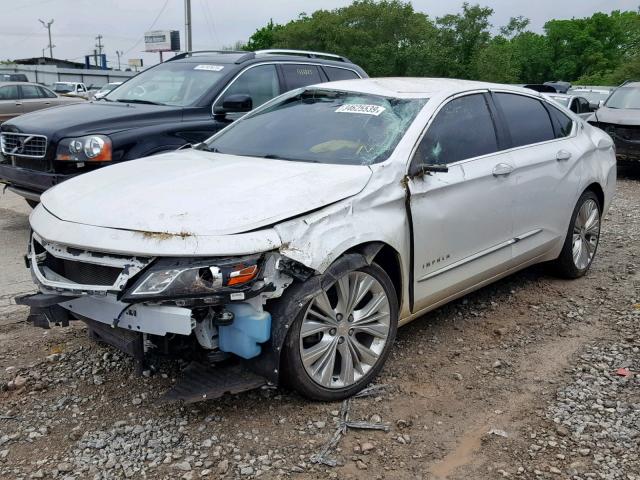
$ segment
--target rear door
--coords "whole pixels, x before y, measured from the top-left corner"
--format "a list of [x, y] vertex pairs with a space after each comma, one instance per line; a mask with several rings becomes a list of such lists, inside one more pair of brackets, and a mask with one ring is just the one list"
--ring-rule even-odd
[[494, 92], [492, 96], [511, 141], [511, 161], [515, 167], [513, 178], [517, 194], [514, 198], [514, 235], [521, 239], [513, 245], [514, 263], [523, 263], [546, 253], [564, 239], [576, 192], [580, 172], [576, 167], [580, 154], [573, 141], [577, 125], [550, 102], [545, 102], [536, 97], [510, 92]]
[[0, 123], [8, 120], [23, 113], [23, 106], [20, 97], [18, 85], [6, 85], [1, 87], [0, 88]]
[[489, 102], [488, 93], [478, 92], [455, 97], [444, 104], [432, 120], [418, 146], [412, 160], [412, 172], [419, 163], [446, 166], [449, 171], [413, 176], [409, 179], [410, 207], [413, 229], [414, 311], [439, 303], [508, 269], [511, 262], [511, 246], [514, 241], [512, 216], [514, 192], [513, 167], [510, 155], [501, 151], [504, 141], [500, 132], [496, 131], [495, 112]]
[[23, 112], [26, 113], [44, 108], [48, 105], [50, 105], [50, 99], [44, 98], [38, 86], [29, 84], [21, 85], [20, 86], [23, 108]]

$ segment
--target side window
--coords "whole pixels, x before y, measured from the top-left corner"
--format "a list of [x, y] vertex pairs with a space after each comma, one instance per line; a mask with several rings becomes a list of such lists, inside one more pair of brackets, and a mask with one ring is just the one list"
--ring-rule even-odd
[[40, 92], [37, 86], [31, 85], [21, 85], [20, 87], [22, 91], [22, 98], [25, 99], [36, 99], [41, 98], [40, 96]]
[[570, 110], [576, 114], [581, 113], [579, 100], [577, 98], [573, 98], [570, 105]]
[[497, 139], [493, 121], [484, 96], [480, 94], [474, 94], [454, 99], [445, 105], [437, 114], [418, 147], [414, 161], [429, 164], [447, 164], [470, 158], [488, 154], [498, 151]]
[[15, 100], [19, 99], [18, 91], [18, 87], [15, 85], [8, 85], [0, 88], [0, 100]]
[[362, 78], [354, 71], [349, 69], [336, 67], [322, 66], [330, 82], [331, 81], [348, 80]]
[[561, 111], [553, 106], [548, 104], [548, 109], [550, 113], [555, 129], [556, 133], [555, 138], [561, 138], [569, 136], [571, 133], [573, 125], [573, 120]]
[[256, 108], [279, 94], [279, 83], [275, 65], [261, 65], [256, 67], [250, 68], [237, 77], [223, 95], [217, 102], [216, 106], [221, 106], [225, 98], [231, 95], [240, 94], [248, 95], [252, 98], [253, 108]]
[[56, 98], [56, 96], [54, 93], [47, 89], [42, 87], [38, 87], [38, 89], [42, 98]]
[[579, 97], [578, 100], [580, 105], [579, 109], [579, 113], [590, 113], [591, 109], [589, 103], [585, 98]]
[[512, 139], [513, 147], [537, 143], [554, 139], [555, 137], [550, 118], [545, 108], [539, 100], [518, 94], [498, 93], [494, 94], [497, 104], [503, 113]]
[[282, 64], [281, 66], [284, 74], [287, 90], [291, 90], [302, 87], [318, 83], [322, 83], [324, 81], [317, 66], [313, 65], [297, 64]]

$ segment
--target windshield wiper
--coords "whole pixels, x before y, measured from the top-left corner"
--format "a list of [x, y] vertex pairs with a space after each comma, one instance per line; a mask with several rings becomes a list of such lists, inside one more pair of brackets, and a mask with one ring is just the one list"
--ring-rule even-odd
[[118, 102], [125, 103], [134, 103], [143, 104], [156, 105], [160, 105], [164, 106], [165, 104], [148, 100], [140, 99], [121, 99], [123, 98], [115, 100]]

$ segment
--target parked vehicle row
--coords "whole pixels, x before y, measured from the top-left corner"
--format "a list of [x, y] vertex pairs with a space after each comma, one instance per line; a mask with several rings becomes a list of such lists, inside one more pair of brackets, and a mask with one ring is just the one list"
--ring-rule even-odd
[[[51, 119], [38, 162], [47, 165], [123, 161], [135, 147], [144, 158], [79, 175], [45, 192], [30, 218], [32, 231], [27, 260], [40, 293], [15, 299], [31, 308], [30, 321], [41, 327], [82, 319], [95, 337], [143, 359], [146, 351], [187, 352], [193, 357], [217, 362], [240, 357], [255, 376], [235, 378], [232, 391], [256, 387], [255, 377], [278, 384], [284, 382], [310, 398], [334, 401], [354, 394], [374, 379], [386, 361], [398, 327], [449, 301], [532, 264], [552, 260], [559, 274], [574, 279], [587, 273], [598, 248], [601, 219], [611, 203], [617, 179], [612, 138], [549, 98], [527, 89], [472, 81], [409, 78], [344, 80], [322, 84], [334, 74], [363, 78], [365, 73], [348, 61], [322, 61], [315, 57], [274, 56], [270, 54], [190, 54], [158, 66], [115, 89], [100, 102], [65, 107], [67, 114], [55, 116], [54, 109], [18, 119], [2, 129], [3, 139], [32, 135]], [[193, 147], [150, 156], [147, 148], [161, 144], [160, 137], [173, 147], [194, 141]], [[67, 120], [84, 116], [84, 125]], [[127, 144], [119, 135], [129, 130]]]

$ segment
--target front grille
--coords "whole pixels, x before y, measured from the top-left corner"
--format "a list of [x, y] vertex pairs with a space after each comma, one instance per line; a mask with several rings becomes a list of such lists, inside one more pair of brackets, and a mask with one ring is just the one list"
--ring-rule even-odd
[[1, 151], [5, 155], [11, 155], [16, 157], [37, 158], [42, 158], [45, 156], [47, 147], [47, 138], [41, 135], [21, 134], [17, 133], [3, 132], [0, 136]]
[[94, 264], [57, 258], [47, 253], [44, 265], [57, 274], [75, 283], [86, 285], [91, 285], [110, 286], [114, 284], [122, 271], [120, 268], [113, 267]]

